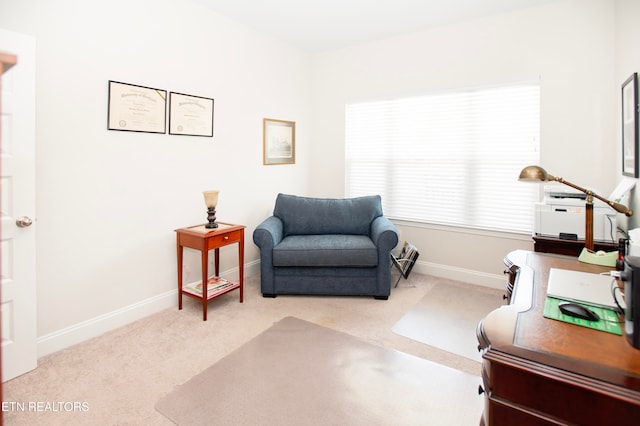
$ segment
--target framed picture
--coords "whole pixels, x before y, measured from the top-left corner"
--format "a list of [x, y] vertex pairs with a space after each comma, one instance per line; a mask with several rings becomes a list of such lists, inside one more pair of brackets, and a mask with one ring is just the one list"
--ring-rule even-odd
[[634, 73], [622, 84], [622, 171], [624, 175], [636, 178], [639, 178], [638, 154], [639, 144], [638, 119], [638, 111], [639, 107], [638, 100], [638, 78], [637, 73]]
[[286, 164], [295, 164], [295, 122], [289, 121], [270, 119], [265, 118], [263, 121], [263, 149], [264, 153], [263, 162], [264, 165]]
[[171, 92], [169, 104], [169, 134], [176, 135], [187, 135], [196, 136], [213, 137], [214, 99]]
[[163, 90], [119, 82], [109, 80], [108, 111], [108, 130], [113, 130], [154, 133], [166, 133], [166, 98], [167, 92]]

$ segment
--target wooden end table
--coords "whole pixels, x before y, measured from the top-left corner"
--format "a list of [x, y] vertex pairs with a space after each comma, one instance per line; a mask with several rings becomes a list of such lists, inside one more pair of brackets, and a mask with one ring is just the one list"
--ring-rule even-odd
[[[239, 288], [239, 295], [240, 303], [243, 303], [244, 253], [244, 232], [245, 226], [218, 222], [218, 228], [207, 228], [203, 224], [175, 230], [177, 239], [178, 308], [182, 310], [182, 296], [186, 295], [201, 301], [203, 310], [203, 321], [207, 321], [207, 305], [208, 301]], [[219, 248], [234, 243], [238, 245], [239, 281], [231, 281], [219, 277]], [[201, 254], [202, 281], [193, 285], [183, 286], [183, 247], [199, 250]], [[208, 277], [208, 254], [211, 249], [215, 250], [215, 276]]]

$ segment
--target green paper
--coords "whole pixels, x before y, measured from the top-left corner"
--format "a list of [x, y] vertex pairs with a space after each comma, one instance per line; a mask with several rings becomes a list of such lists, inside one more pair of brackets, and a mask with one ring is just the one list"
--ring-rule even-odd
[[561, 312], [558, 305], [566, 300], [556, 299], [558, 298], [547, 297], [545, 302], [544, 311], [544, 317], [585, 327], [618, 335], [622, 335], [620, 320], [617, 313], [613, 310], [582, 303], [581, 304], [587, 307], [596, 313], [600, 317], [600, 321], [591, 321], [566, 315]]

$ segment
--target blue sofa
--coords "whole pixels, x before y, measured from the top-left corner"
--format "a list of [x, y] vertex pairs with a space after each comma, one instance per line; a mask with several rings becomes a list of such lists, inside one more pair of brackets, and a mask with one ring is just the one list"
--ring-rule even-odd
[[264, 297], [274, 297], [279, 294], [336, 295], [349, 295], [370, 296], [385, 300], [389, 298], [391, 285], [391, 271], [390, 252], [398, 244], [398, 234], [394, 225], [383, 215], [381, 197], [377, 195], [346, 199], [310, 198], [278, 193], [273, 213], [256, 228], [253, 234], [253, 241], [260, 248], [261, 290]]

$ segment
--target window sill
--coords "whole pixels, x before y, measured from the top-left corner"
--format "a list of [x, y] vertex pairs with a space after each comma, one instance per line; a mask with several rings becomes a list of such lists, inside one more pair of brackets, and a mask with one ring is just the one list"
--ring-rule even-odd
[[457, 225], [433, 223], [421, 222], [390, 218], [393, 223], [398, 226], [418, 228], [438, 230], [470, 235], [477, 235], [497, 238], [510, 239], [522, 241], [531, 241], [531, 233], [481, 228], [476, 228]]

